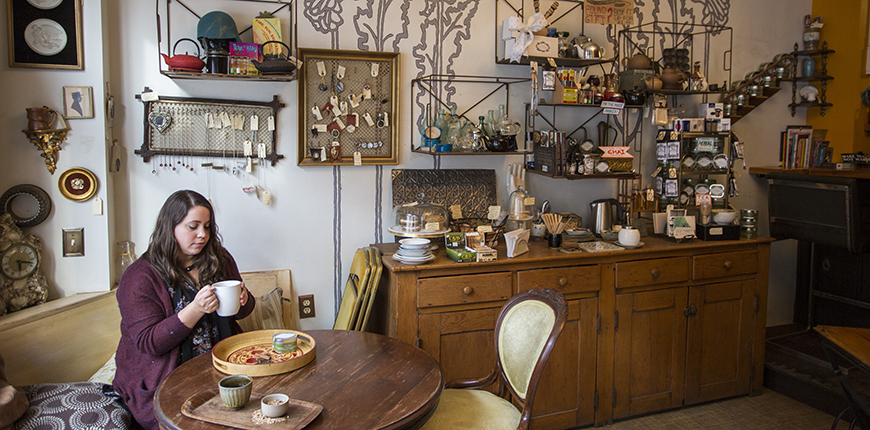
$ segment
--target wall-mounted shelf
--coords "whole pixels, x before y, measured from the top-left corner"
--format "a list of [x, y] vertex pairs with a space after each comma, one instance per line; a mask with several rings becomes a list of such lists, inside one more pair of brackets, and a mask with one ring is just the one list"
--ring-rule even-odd
[[47, 169], [52, 175], [55, 171], [59, 152], [61, 150], [60, 145], [66, 138], [69, 127], [62, 129], [32, 130], [23, 130], [29, 141], [36, 146], [36, 148], [43, 152], [39, 155], [44, 158]]
[[[296, 72], [286, 75], [248, 75], [226, 74], [169, 70], [162, 56], [165, 54], [169, 56], [174, 56], [172, 44], [179, 39], [173, 39], [171, 21], [172, 12], [179, 12], [183, 14], [189, 14], [198, 19], [212, 10], [204, 8], [196, 9], [184, 3], [187, 0], [158, 0], [156, 9], [157, 27], [157, 55], [161, 74], [175, 80], [225, 80], [255, 82], [280, 82], [293, 81], [297, 79]], [[251, 22], [262, 10], [254, 9], [263, 4], [273, 4], [275, 8], [267, 11], [278, 17], [278, 13], [286, 10], [288, 26], [286, 44], [290, 49], [289, 55], [297, 56], [297, 0], [231, 0], [229, 1], [252, 3], [250, 16], [245, 18], [241, 22]], [[252, 30], [252, 25], [238, 31], [240, 36]], [[196, 40], [196, 33], [180, 36]], [[165, 14], [165, 19], [161, 18], [161, 13]], [[169, 8], [173, 4], [178, 7]], [[161, 46], [165, 41], [165, 47]]]
[[[821, 117], [826, 114], [827, 108], [834, 105], [827, 102], [826, 95], [828, 81], [835, 78], [827, 74], [827, 63], [829, 55], [836, 52], [828, 48], [827, 42], [822, 42], [822, 49], [808, 50], [797, 50], [799, 45], [795, 44], [795, 50], [790, 54], [796, 59], [792, 63], [792, 78], [784, 78], [783, 81], [789, 81], [793, 82], [792, 89], [792, 102], [789, 106], [793, 117], [796, 113], [796, 108], [801, 107], [813, 108], [819, 107]], [[797, 77], [799, 65], [798, 57], [820, 57], [821, 66], [816, 69], [817, 75]], [[807, 101], [803, 101], [799, 94], [799, 90], [797, 82], [820, 82], [820, 87], [818, 93], [818, 100], [811, 102]]]

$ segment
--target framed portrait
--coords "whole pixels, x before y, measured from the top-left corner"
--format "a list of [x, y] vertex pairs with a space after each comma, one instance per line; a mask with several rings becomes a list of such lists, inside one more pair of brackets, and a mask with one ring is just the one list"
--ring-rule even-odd
[[80, 70], [84, 70], [82, 36], [81, 0], [7, 0], [8, 40], [9, 63], [10, 67], [46, 68]]
[[65, 119], [79, 119], [94, 118], [93, 100], [92, 87], [85, 87], [63, 86], [64, 112]]

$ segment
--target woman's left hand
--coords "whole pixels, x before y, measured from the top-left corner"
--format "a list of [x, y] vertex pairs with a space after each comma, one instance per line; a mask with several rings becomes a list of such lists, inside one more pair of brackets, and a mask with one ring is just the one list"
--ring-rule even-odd
[[240, 302], [241, 306], [245, 306], [248, 300], [249, 294], [248, 296], [248, 291], [245, 286], [244, 282], [241, 283], [241, 287]]

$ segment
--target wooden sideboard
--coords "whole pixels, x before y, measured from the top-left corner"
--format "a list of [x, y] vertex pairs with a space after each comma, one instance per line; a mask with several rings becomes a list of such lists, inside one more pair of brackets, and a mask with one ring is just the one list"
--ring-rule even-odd
[[533, 428], [537, 430], [608, 424], [614, 420], [726, 397], [759, 393], [762, 387], [770, 238], [732, 241], [677, 243], [666, 238], [644, 237], [642, 248], [602, 253], [565, 253], [547, 248], [544, 242], [531, 242], [529, 253], [507, 259], [504, 246], [498, 246], [498, 261], [486, 263], [457, 263], [447, 258], [442, 246], [431, 263], [418, 266], [405, 265], [390, 258], [398, 244], [379, 244], [385, 268], [377, 294], [371, 330], [417, 345], [437, 359], [443, 368], [445, 381], [486, 375], [494, 365], [494, 327], [500, 307], [515, 293], [534, 288], [553, 288], [563, 292], [569, 304], [569, 317], [549, 361], [534, 404]]

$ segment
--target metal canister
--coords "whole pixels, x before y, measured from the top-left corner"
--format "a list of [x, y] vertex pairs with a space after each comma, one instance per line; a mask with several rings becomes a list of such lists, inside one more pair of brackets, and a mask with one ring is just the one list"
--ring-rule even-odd
[[272, 340], [273, 345], [273, 349], [276, 353], [280, 354], [293, 353], [298, 349], [297, 334], [290, 332], [283, 333], [274, 334]]
[[772, 76], [768, 75], [765, 75], [763, 79], [763, 87], [765, 87], [766, 88], [771, 86], [772, 82]]
[[785, 71], [786, 71], [785, 67], [778, 67], [776, 70], [776, 77], [780, 79], [781, 79], [785, 77]]
[[583, 174], [586, 175], [590, 175], [594, 174], [595, 168], [595, 163], [596, 161], [594, 156], [590, 154], [585, 154], [583, 157], [583, 165], [584, 163]]
[[746, 96], [743, 94], [739, 94], [737, 98], [737, 104], [738, 106], [742, 106], [745, 104], [745, 100]]
[[755, 97], [759, 95], [760, 89], [758, 85], [751, 85], [749, 88], [749, 96], [751, 97]]
[[724, 110], [723, 112], [725, 117], [727, 117], [731, 115], [732, 113], [732, 109], [733, 107], [731, 103], [726, 103], [724, 106]]
[[744, 238], [753, 238], [758, 236], [757, 226], [758, 224], [758, 215], [757, 210], [747, 209], [742, 209], [740, 212], [740, 236]]

